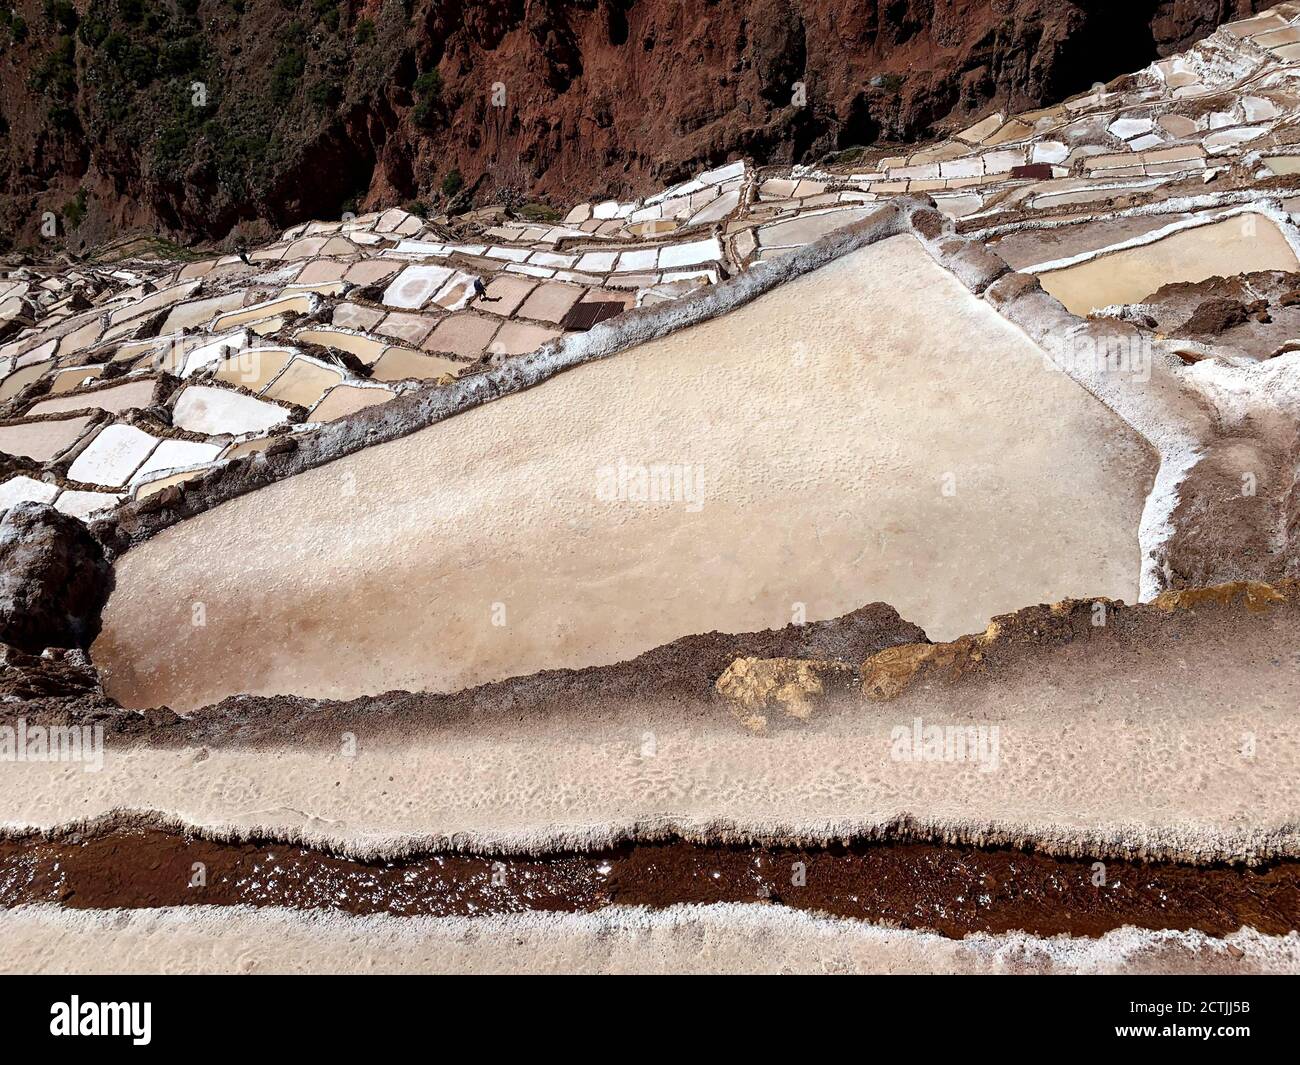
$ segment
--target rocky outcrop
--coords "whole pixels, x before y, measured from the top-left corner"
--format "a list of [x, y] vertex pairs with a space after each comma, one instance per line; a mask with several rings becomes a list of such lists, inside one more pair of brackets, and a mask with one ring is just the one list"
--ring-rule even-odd
[[938, 644], [908, 644], [885, 648], [868, 658], [861, 666], [862, 693], [872, 701], [891, 701], [921, 681], [948, 686], [970, 675], [987, 675], [999, 669], [1014, 666], [1033, 668], [1034, 656], [1090, 641], [1114, 640], [1132, 645], [1168, 633], [1170, 619], [1180, 614], [1217, 613], [1220, 624], [1227, 626], [1235, 616], [1260, 614], [1270, 610], [1300, 606], [1300, 583], [1287, 579], [1275, 585], [1251, 581], [1166, 591], [1147, 604], [1130, 605], [1103, 598], [1084, 600], [1069, 599], [1055, 604], [1029, 607], [993, 618], [985, 632]]
[[29, 702], [35, 700], [77, 700], [87, 696], [92, 702], [108, 704], [107, 700], [101, 699], [102, 691], [98, 674], [85, 651], [77, 648], [63, 649], [48, 649], [39, 655], [27, 653], [6, 644], [0, 644], [0, 699]]
[[1165, 337], [1189, 341], [1178, 349], [1186, 361], [1211, 355], [1247, 357], [1263, 360], [1291, 351], [1300, 325], [1300, 274], [1271, 269], [1230, 276], [1213, 276], [1197, 282], [1177, 282], [1166, 284], [1124, 312], [1129, 321], [1140, 321]]
[[846, 147], [921, 138], [986, 109], [1023, 110], [1054, 101], [1186, 47], [1225, 21], [1272, 5], [1266, 0], [1161, 0], [1124, 4], [1060, 3], [1055, 0], [903, 1], [848, 6], [833, 0], [722, 0], [702, 5], [649, 0], [563, 0], [340, 5], [280, 0], [119, 5], [108, 0], [45, 7], [23, 0], [24, 36], [9, 41], [0, 77], [0, 226], [21, 244], [38, 240], [45, 210], [61, 214], [60, 231], [74, 248], [132, 225], [160, 229], [175, 237], [223, 237], [234, 227], [275, 225], [415, 199], [440, 206], [461, 187], [483, 202], [638, 194], [740, 153], [773, 162], [809, 161]]
[[751, 732], [762, 734], [768, 730], [768, 715], [761, 711], [778, 708], [785, 716], [801, 721], [811, 718], [814, 701], [833, 687], [847, 684], [854, 675], [853, 668], [840, 663], [814, 660], [780, 659], [762, 659], [743, 657], [735, 660], [716, 682], [715, 689], [728, 703], [734, 716]]
[[47, 648], [88, 648], [99, 633], [101, 612], [112, 586], [112, 571], [102, 550], [83, 523], [42, 503], [20, 503], [8, 509], [0, 520], [0, 641], [25, 652], [38, 653]]

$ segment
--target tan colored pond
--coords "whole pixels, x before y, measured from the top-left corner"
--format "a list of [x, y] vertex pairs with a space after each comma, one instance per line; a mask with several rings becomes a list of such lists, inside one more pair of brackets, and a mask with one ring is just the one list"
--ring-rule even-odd
[[1108, 253], [1080, 264], [1038, 274], [1041, 286], [1074, 313], [1085, 317], [1090, 311], [1114, 304], [1138, 303], [1167, 283], [1196, 282], [1215, 276], [1232, 276], [1244, 272], [1267, 270], [1297, 270], [1297, 257], [1275, 223], [1265, 216], [1247, 212], [1218, 222], [1178, 231], [1152, 243]]
[[1139, 574], [1138, 523], [1156, 462], [1146, 445], [1085, 391], [1046, 367], [1038, 348], [934, 263], [911, 237], [897, 237], [845, 257], [721, 318], [581, 368], [426, 429], [245, 495], [168, 530], [124, 555], [94, 654], [110, 693], [131, 708], [167, 704], [181, 711], [241, 692], [347, 697], [393, 689], [447, 690], [537, 670], [615, 662], [691, 632], [750, 630], [836, 616], [870, 601], [886, 600], [938, 639], [983, 628], [988, 615], [1073, 594], [1136, 598]]
[[123, 384], [98, 388], [92, 391], [43, 400], [32, 407], [28, 413], [32, 416], [85, 409], [98, 409], [114, 413], [119, 413], [132, 407], [143, 408], [149, 405], [152, 399], [155, 383], [154, 378], [143, 378]]
[[1300, 156], [1279, 156], [1277, 157], [1267, 157], [1263, 159], [1264, 163], [1274, 175], [1292, 175], [1300, 173]]
[[38, 462], [49, 461], [70, 447], [78, 440], [90, 421], [88, 416], [54, 420], [34, 421], [0, 426], [0, 452], [10, 455], [26, 457]]

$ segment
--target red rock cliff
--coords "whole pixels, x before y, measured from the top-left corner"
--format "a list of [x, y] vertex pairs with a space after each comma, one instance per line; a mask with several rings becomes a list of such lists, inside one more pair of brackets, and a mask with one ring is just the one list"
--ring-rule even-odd
[[880, 140], [909, 140], [993, 105], [1017, 111], [1052, 101], [1186, 47], [1225, 21], [1271, 5], [1257, 0], [867, 0], [361, 0], [21, 0], [0, 34], [0, 234], [18, 245], [38, 241], [41, 211], [60, 213], [60, 236], [74, 248], [120, 229], [145, 226], [177, 239], [224, 237], [234, 226], [279, 227], [305, 217], [416, 199], [434, 207], [462, 182], [474, 199], [549, 199], [557, 205], [592, 196], [637, 194], [739, 153], [776, 163], [815, 159], [831, 150]]

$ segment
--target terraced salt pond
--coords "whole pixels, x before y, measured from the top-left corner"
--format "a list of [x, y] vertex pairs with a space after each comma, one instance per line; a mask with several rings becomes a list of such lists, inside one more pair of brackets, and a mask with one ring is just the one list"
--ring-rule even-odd
[[1245, 272], [1272, 270], [1294, 271], [1300, 268], [1296, 254], [1276, 224], [1265, 215], [1248, 212], [1216, 222], [1179, 230], [1148, 243], [1100, 254], [1077, 264], [1045, 271], [1036, 271], [1043, 289], [1060, 300], [1073, 313], [1085, 316], [1091, 311], [1114, 304], [1138, 303], [1167, 283], [1198, 282], [1214, 276], [1232, 276]]
[[7, 454], [24, 457], [40, 462], [48, 461], [67, 449], [78, 440], [90, 421], [89, 416], [56, 419], [0, 426], [0, 450]]
[[[447, 690], [536, 670], [616, 662], [691, 632], [750, 630], [839, 615], [866, 602], [886, 600], [938, 640], [982, 628], [991, 614], [1074, 594], [1136, 599], [1139, 573], [1138, 523], [1156, 463], [1147, 445], [1091, 396], [1046, 365], [1038, 348], [939, 267], [911, 237], [899, 236], [852, 254], [713, 321], [560, 375], [546, 384], [251, 493], [171, 528], [123, 556], [94, 655], [111, 694], [129, 706], [195, 707], [240, 692], [346, 697], [394, 689]], [[647, 502], [640, 491], [653, 470], [668, 499]]]

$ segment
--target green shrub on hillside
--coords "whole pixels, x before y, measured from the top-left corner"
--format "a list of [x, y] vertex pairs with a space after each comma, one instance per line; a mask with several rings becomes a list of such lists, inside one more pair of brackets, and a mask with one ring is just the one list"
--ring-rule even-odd
[[420, 99], [440, 100], [442, 90], [442, 80], [440, 72], [436, 67], [419, 75], [414, 84], [414, 91]]
[[330, 78], [324, 78], [313, 83], [308, 90], [307, 95], [310, 102], [319, 109], [328, 110], [336, 107], [343, 97], [343, 86], [338, 80]]
[[87, 17], [81, 20], [78, 30], [78, 36], [82, 42], [92, 49], [96, 49], [104, 43], [110, 32], [110, 26], [107, 20], [98, 14], [88, 14]]
[[439, 71], [435, 68], [418, 75], [413, 87], [416, 102], [413, 115], [416, 124], [424, 127], [430, 125], [438, 110], [442, 96], [442, 79]]
[[52, 127], [63, 132], [71, 132], [77, 129], [79, 125], [76, 112], [70, 105], [60, 103], [51, 106], [47, 112], [47, 120]]
[[75, 94], [77, 88], [75, 62], [75, 42], [70, 35], [63, 35], [56, 38], [53, 48], [33, 70], [30, 81], [31, 88], [35, 91], [66, 98]]
[[530, 201], [519, 208], [518, 213], [524, 220], [539, 222], [555, 222], [560, 220], [562, 216], [558, 210], [545, 204]]
[[122, 77], [139, 88], [144, 88], [154, 80], [159, 68], [159, 57], [156, 45], [146, 38], [141, 44], [129, 38], [124, 34], [114, 31], [104, 40], [103, 51]]
[[301, 47], [293, 47], [291, 50], [281, 55], [272, 68], [271, 89], [271, 98], [277, 103], [284, 103], [292, 98], [306, 68], [306, 56]]
[[79, 188], [73, 199], [64, 204], [60, 211], [65, 223], [65, 230], [69, 231], [77, 228], [84, 219], [86, 212], [86, 205], [87, 195], [84, 188]]
[[60, 30], [64, 33], [70, 33], [76, 29], [79, 20], [77, 10], [69, 0], [45, 0], [42, 7], [42, 13], [46, 23]]
[[162, 50], [159, 65], [161, 73], [186, 74], [195, 71], [201, 66], [203, 57], [203, 44], [201, 38], [196, 35], [182, 38], [165, 44]]
[[337, 31], [340, 23], [339, 0], [313, 0], [312, 9], [317, 21], [333, 32]]

